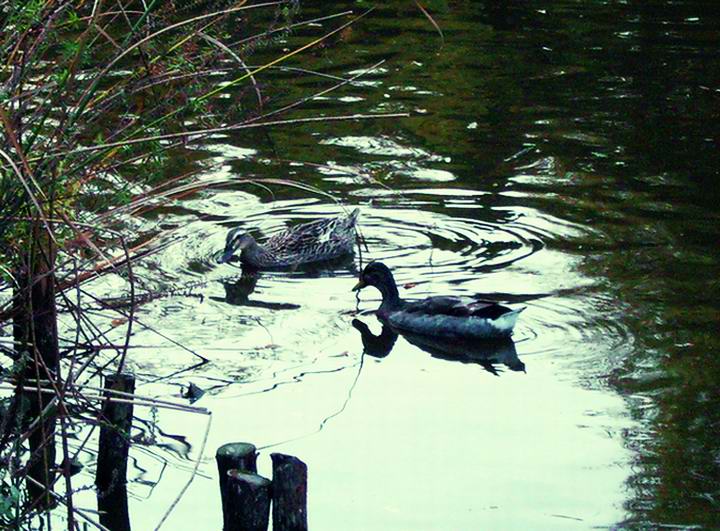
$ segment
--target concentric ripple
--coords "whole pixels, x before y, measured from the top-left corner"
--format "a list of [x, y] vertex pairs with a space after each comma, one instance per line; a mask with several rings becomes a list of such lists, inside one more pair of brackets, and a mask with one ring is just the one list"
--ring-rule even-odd
[[525, 355], [550, 354], [556, 357], [570, 357], [576, 362], [590, 364], [587, 374], [598, 375], [606, 375], [625, 356], [633, 350], [634, 337], [624, 323], [623, 316], [624, 308], [612, 307], [612, 301], [602, 294], [583, 290], [575, 293], [558, 293], [528, 301], [528, 308], [522, 315], [515, 330], [514, 338], [518, 346], [518, 350]]
[[[412, 268], [416, 276], [431, 276], [434, 280], [460, 282], [465, 278], [506, 267], [533, 254], [543, 247], [543, 242], [526, 228], [491, 219], [474, 219], [470, 217], [454, 217], [446, 214], [404, 205], [400, 208], [389, 208], [360, 205], [359, 231], [365, 243], [356, 258], [364, 261], [377, 260], [387, 262], [392, 269]], [[174, 249], [159, 261], [161, 267], [197, 278], [198, 274], [213, 277], [237, 274], [237, 265], [218, 266], [217, 258], [224, 245], [225, 234], [230, 228], [243, 227], [260, 242], [295, 224], [335, 216], [348, 211], [348, 207], [311, 199], [275, 201], [263, 204], [244, 194], [239, 201], [232, 202], [234, 208], [228, 208], [230, 203], [219, 199], [227, 216], [223, 219], [214, 219], [212, 223], [199, 219], [178, 227], [177, 234], [186, 238], [180, 245], [182, 249]], [[303, 278], [302, 272], [297, 271], [273, 276], [285, 280]], [[332, 264], [328, 269], [337, 273], [349, 270], [347, 264]], [[477, 208], [473, 212], [485, 212]]]
[[[373, 260], [384, 261], [393, 271], [404, 298], [412, 299], [445, 294], [486, 296], [514, 306], [528, 306], [517, 326], [515, 336], [520, 356], [574, 350], [590, 354], [590, 358], [607, 359], [607, 351], [624, 351], [631, 339], [611, 301], [601, 300], [592, 281], [577, 271], [581, 258], [546, 247], [546, 241], [554, 246], [588, 237], [588, 232], [528, 208], [487, 207], [481, 203], [484, 196], [455, 190], [449, 195], [428, 195], [421, 191], [403, 194], [394, 201], [384, 196], [381, 201], [345, 206], [319, 198], [284, 199], [264, 202], [252, 194], [235, 190], [217, 191], [209, 198], [183, 201], [183, 210], [176, 215], [165, 217], [162, 224], [181, 240], [155, 257], [153, 264], [164, 284], [170, 282], [173, 288], [204, 283], [212, 308], [197, 307], [197, 301], [176, 301], [164, 319], [191, 320], [202, 314], [204, 328], [237, 335], [239, 343], [250, 347], [270, 341], [286, 354], [273, 349], [270, 356], [292, 357], [314, 343], [316, 352], [344, 334], [348, 315], [355, 311], [347, 294], [359, 267]], [[359, 229], [363, 242], [352, 259], [286, 271], [262, 272], [253, 280], [243, 279], [240, 263], [218, 264], [218, 258], [224, 246], [227, 230], [242, 226], [260, 242], [298, 223], [336, 216], [356, 206], [360, 207]], [[362, 293], [360, 312], [376, 309], [379, 294], [372, 290]], [[595, 344], [604, 351], [602, 356], [592, 356]], [[252, 326], [257, 320], [265, 329]]]

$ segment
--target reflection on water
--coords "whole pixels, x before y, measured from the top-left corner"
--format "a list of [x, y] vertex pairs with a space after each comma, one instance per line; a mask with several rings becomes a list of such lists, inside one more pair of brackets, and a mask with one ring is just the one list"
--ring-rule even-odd
[[[492, 374], [500, 375], [495, 365], [501, 364], [513, 371], [525, 371], [525, 364], [518, 358], [514, 341], [509, 338], [499, 340], [473, 341], [456, 339], [451, 341], [410, 333], [400, 334], [411, 344], [429, 353], [434, 357], [464, 363], [476, 363]], [[375, 335], [364, 322], [358, 319], [353, 319], [352, 326], [360, 332], [364, 349], [364, 353], [376, 358], [383, 358], [389, 355], [399, 335], [389, 326], [383, 323], [380, 335]]]
[[288, 303], [279, 303], [267, 302], [256, 300], [250, 300], [249, 297], [255, 290], [260, 272], [251, 270], [249, 271], [243, 271], [242, 275], [238, 278], [230, 281], [226, 280], [222, 281], [223, 286], [225, 290], [225, 301], [229, 304], [237, 306], [251, 306], [273, 310], [287, 310], [300, 309], [299, 305]]
[[[602, 527], [719, 526], [720, 379], [720, 251], [718, 120], [720, 116], [720, 14], [712, 2], [585, 1], [429, 2], [428, 8], [445, 33], [445, 46], [412, 1], [384, 2], [343, 36], [341, 44], [304, 57], [302, 66], [346, 77], [379, 59], [391, 59], [379, 70], [297, 110], [293, 117], [392, 110], [413, 112], [411, 120], [300, 125], [261, 134], [236, 132], [211, 140], [194, 154], [204, 179], [237, 176], [285, 178], [311, 184], [362, 210], [360, 229], [368, 246], [361, 259], [387, 262], [407, 297], [484, 294], [529, 305], [515, 331], [516, 345], [491, 352], [443, 352], [444, 346], [399, 339], [388, 329], [375, 336], [358, 320], [361, 337], [350, 326], [355, 300], [350, 292], [360, 264], [334, 264], [316, 271], [267, 272], [254, 278], [214, 259], [229, 227], [245, 226], [263, 240], [295, 223], [338, 214], [338, 205], [299, 190], [226, 187], [204, 191], [134, 221], [147, 235], [170, 230], [181, 242], [158, 254], [141, 276], [151, 279], [148, 290], [202, 285], [203, 298], [174, 296], [144, 304], [141, 317], [184, 346], [202, 351], [213, 363], [187, 371], [194, 359], [146, 329], [137, 331], [137, 373], [158, 378], [179, 371], [208, 391], [198, 402], [215, 413], [208, 449], [236, 439], [276, 446], [309, 462], [311, 472], [310, 517], [314, 529], [543, 529]], [[172, 529], [198, 528], [197, 518], [214, 504], [212, 469], [208, 464], [172, 517]], [[286, 74], [269, 82], [263, 93], [280, 106], [317, 90], [317, 78]], [[166, 433], [185, 434], [196, 449], [203, 437], [182, 415], [162, 414]], [[166, 451], [158, 475], [173, 486], [187, 477], [187, 463]], [[287, 38], [289, 49], [318, 37], [318, 27], [302, 27]], [[166, 507], [176, 494], [156, 487], [151, 507]], [[176, 387], [158, 382], [143, 389], [147, 394], [177, 394]], [[138, 465], [155, 472], [161, 465], [144, 455], [136, 455]], [[479, 371], [510, 369], [477, 385]], [[327, 8], [306, 3], [303, 15], [310, 18]], [[338, 10], [357, 7], [350, 0], [333, 3]], [[97, 283], [95, 289], [111, 293], [117, 286]], [[453, 485], [452, 497], [436, 485]], [[518, 374], [523, 359], [532, 369]], [[133, 491], [149, 497], [136, 481]]]

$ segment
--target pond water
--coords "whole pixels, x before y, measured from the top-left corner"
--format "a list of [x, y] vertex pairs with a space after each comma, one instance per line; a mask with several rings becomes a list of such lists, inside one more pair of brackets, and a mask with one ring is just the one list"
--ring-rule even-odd
[[[169, 230], [180, 239], [144, 266], [151, 290], [191, 286], [183, 296], [166, 297], [141, 306], [140, 319], [177, 343], [138, 327], [132, 361], [143, 382], [138, 393], [178, 399], [181, 384], [193, 383], [208, 391], [196, 404], [213, 412], [200, 471], [166, 523], [168, 529], [218, 529], [222, 520], [213, 454], [222, 443], [247, 440], [260, 447], [259, 470], [268, 476], [270, 451], [295, 454], [308, 464], [310, 529], [552, 529], [601, 527], [720, 526], [719, 253], [720, 9], [710, 2], [586, 1], [426, 2], [444, 35], [444, 42], [413, 2], [396, 0], [384, 3], [345, 32], [335, 44], [306, 54], [293, 65], [347, 78], [383, 59], [387, 62], [358, 81], [300, 107], [292, 117], [379, 112], [409, 112], [410, 118], [315, 123], [213, 137], [185, 157], [203, 170], [200, 178], [287, 178], [315, 186], [340, 201], [296, 189], [228, 185], [192, 195], [137, 220], [139, 231]], [[357, 205], [366, 246], [362, 260], [382, 260], [395, 272], [403, 297], [483, 294], [525, 309], [510, 346], [463, 356], [422, 349], [402, 338], [377, 353], [354, 319], [378, 336], [380, 327], [372, 313], [380, 301], [376, 290], [351, 293], [360, 260], [309, 270], [242, 276], [238, 265], [215, 263], [229, 227], [245, 226], [261, 239], [300, 221], [331, 216]], [[188, 480], [206, 434], [206, 416], [160, 410], [155, 445], [134, 445], [130, 511], [137, 529], [152, 529]], [[260, 86], [275, 107], [330, 86], [325, 78], [278, 72]], [[334, 26], [329, 22], [298, 29], [282, 44], [292, 50]], [[308, 3], [300, 14], [304, 20], [329, 13]], [[356, 9], [365, 2], [333, 2], [332, 10]], [[212, 360], [198, 367], [192, 350]]]

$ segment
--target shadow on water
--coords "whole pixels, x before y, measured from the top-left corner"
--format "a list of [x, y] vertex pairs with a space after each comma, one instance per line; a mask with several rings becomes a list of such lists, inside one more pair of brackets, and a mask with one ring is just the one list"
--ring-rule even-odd
[[380, 335], [373, 334], [367, 324], [358, 319], [353, 319], [352, 326], [360, 332], [365, 354], [378, 358], [383, 358], [389, 355], [397, 340], [399, 334], [411, 344], [439, 359], [463, 363], [478, 364], [491, 374], [499, 376], [497, 365], [503, 365], [512, 371], [525, 371], [525, 364], [518, 358], [514, 341], [509, 338], [494, 341], [444, 340], [422, 335], [406, 333], [400, 334], [387, 325], [383, 323]]
[[[270, 310], [295, 310], [300, 308], [298, 304], [265, 302], [257, 300], [250, 300], [249, 297], [255, 290], [260, 274], [258, 271], [243, 271], [242, 275], [238, 278], [234, 280], [222, 280], [221, 282], [225, 290], [225, 296], [224, 301], [230, 305], [262, 308]], [[214, 300], [223, 300], [216, 297]]]
[[[210, 299], [217, 301], [222, 301], [234, 306], [243, 306], [259, 308], [270, 310], [297, 310], [301, 308], [300, 304], [276, 302], [268, 302], [257, 300], [250, 300], [250, 295], [254, 293], [259, 279], [264, 275], [278, 277], [289, 274], [294, 280], [311, 279], [317, 279], [336, 276], [340, 273], [355, 275], [357, 271], [353, 255], [320, 262], [304, 264], [292, 267], [282, 267], [266, 270], [260, 270], [243, 264], [239, 266], [241, 272], [240, 276], [227, 278], [223, 278], [219, 280], [225, 291], [225, 299], [214, 296]], [[239, 259], [234, 257], [228, 262], [234, 265], [240, 263]]]

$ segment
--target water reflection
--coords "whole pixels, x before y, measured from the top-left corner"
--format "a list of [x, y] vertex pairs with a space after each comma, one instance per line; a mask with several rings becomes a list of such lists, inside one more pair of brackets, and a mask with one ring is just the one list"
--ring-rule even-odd
[[[288, 310], [299, 309], [301, 306], [290, 303], [278, 303], [255, 300], [250, 300], [249, 297], [255, 290], [258, 280], [261, 275], [258, 271], [251, 269], [243, 269], [241, 276], [232, 280], [220, 280], [225, 290], [225, 297], [224, 302], [236, 306], [244, 306], [255, 307], [273, 310]], [[223, 300], [218, 298], [212, 298], [215, 300]]]
[[380, 336], [373, 334], [367, 324], [358, 319], [353, 319], [352, 326], [360, 332], [363, 345], [364, 353], [376, 358], [383, 358], [389, 355], [397, 340], [399, 334], [390, 327], [383, 324]]
[[[463, 363], [478, 364], [491, 374], [499, 376], [500, 372], [497, 365], [503, 365], [512, 371], [525, 371], [525, 364], [518, 358], [514, 341], [509, 338], [485, 341], [459, 340], [448, 341], [429, 336], [425, 336], [403, 332], [402, 335], [408, 342], [436, 358]], [[399, 334], [390, 326], [383, 324], [380, 335], [373, 334], [367, 324], [358, 319], [353, 319], [352, 326], [360, 332], [365, 354], [378, 358], [383, 358], [389, 355], [395, 344]]]
[[[350, 203], [364, 205], [361, 227], [370, 251], [364, 257], [400, 268], [398, 281], [414, 297], [430, 295], [430, 285], [451, 294], [495, 293], [508, 302], [521, 302], [530, 291], [552, 295], [533, 303], [517, 327], [524, 354], [533, 354], [533, 373], [522, 380], [523, 389], [537, 385], [530, 407], [548, 399], [532, 418], [543, 420], [527, 432], [534, 440], [563, 434], [553, 447], [582, 464], [582, 472], [562, 482], [554, 451], [521, 466], [515, 460], [502, 462], [484, 485], [505, 478], [518, 479], [491, 493], [515, 491], [519, 485], [533, 485], [533, 495], [555, 492], [541, 501], [567, 511], [573, 495], [593, 492], [574, 507], [586, 526], [619, 524], [641, 528], [675, 525], [718, 527], [720, 468], [717, 428], [720, 424], [718, 304], [718, 120], [720, 18], [709, 2], [553, 2], [508, 2], [433, 3], [430, 10], [445, 32], [447, 44], [439, 54], [411, 2], [385, 2], [347, 35], [363, 57], [400, 59], [366, 80], [346, 86], [338, 97], [308, 102], [308, 113], [397, 108], [418, 112], [412, 120], [362, 124], [340, 123], [273, 130], [271, 140], [241, 134], [211, 140], [207, 164], [223, 163], [221, 170], [207, 170], [205, 179], [227, 173], [265, 177], [286, 176], [321, 188]], [[313, 274], [340, 278], [309, 282], [312, 272], [266, 273], [273, 292], [254, 293], [256, 281], [211, 261], [228, 227], [243, 224], [267, 237], [297, 221], [336, 213], [337, 206], [285, 189], [270, 201], [265, 191], [227, 188], [189, 198], [165, 213], [163, 228], [174, 227], [187, 243], [162, 255], [155, 266], [164, 282], [187, 282], [233, 275], [217, 298], [225, 308], [176, 300], [156, 321], [188, 342], [224, 346], [223, 337], [254, 347], [259, 361], [252, 374], [273, 374], [262, 363], [291, 360], [312, 365], [344, 353], [346, 292], [352, 281], [336, 268]], [[453, 528], [554, 528], [516, 498], [478, 515], [472, 525], [444, 525]], [[492, 352], [450, 352], [405, 338], [434, 357], [518, 369], [514, 347]], [[357, 57], [341, 46], [308, 59], [314, 69], [348, 75], [358, 71]], [[270, 298], [279, 304], [291, 301], [303, 310], [260, 316], [279, 344], [266, 349], [267, 335], [246, 318], [242, 306], [273, 307], [256, 299]], [[374, 336], [362, 321], [356, 321], [367, 355], [386, 358], [393, 349], [398, 335], [388, 328]], [[497, 428], [514, 415], [496, 415], [485, 420], [494, 437], [484, 437], [480, 449], [513, 447], [517, 434]], [[289, 103], [317, 87], [315, 78], [299, 78], [268, 94]], [[397, 395], [399, 376], [415, 365], [401, 365], [402, 343], [382, 368]], [[565, 432], [555, 430], [567, 417], [554, 411], [560, 402], [590, 411]], [[630, 467], [614, 454], [602, 456], [595, 449], [612, 440], [633, 450], [636, 460]], [[509, 377], [483, 388], [482, 404], [506, 402]], [[363, 515], [383, 522], [377, 528], [420, 528], [417, 521], [392, 521], [380, 509]], [[476, 444], [468, 415], [453, 433], [453, 443]], [[443, 521], [456, 515], [447, 504], [467, 500], [460, 494], [433, 508]], [[566, 400], [556, 385], [565, 379], [584, 389]], [[234, 352], [222, 369], [247, 372], [248, 359], [238, 360]], [[617, 390], [629, 408], [602, 409]], [[404, 438], [393, 439], [380, 427], [387, 449], [404, 448]], [[417, 409], [417, 394], [396, 418], [406, 421]], [[308, 35], [301, 30], [288, 38], [290, 46], [304, 45]], [[335, 499], [314, 497], [328, 515]], [[453, 393], [461, 376], [454, 373], [443, 390]], [[324, 486], [334, 492], [336, 461]], [[406, 425], [408, 434], [423, 428], [424, 419]], [[456, 368], [458, 364], [436, 364], [427, 370], [439, 371]], [[392, 514], [416, 516], [416, 505]], [[335, 2], [338, 9], [355, 8], [357, 2]], [[307, 4], [309, 17], [327, 7]], [[602, 476], [611, 466], [626, 477]], [[396, 361], [401, 368], [389, 378], [386, 369]], [[364, 428], [373, 420], [369, 414], [356, 423]], [[602, 437], [586, 438], [593, 424]], [[350, 422], [337, 434], [355, 434]], [[355, 401], [375, 396], [358, 390]], [[330, 446], [352, 452], [354, 444]], [[155, 219], [147, 217], [147, 230], [155, 229]], [[626, 427], [628, 415], [640, 424]], [[615, 487], [625, 478], [627, 490]]]

